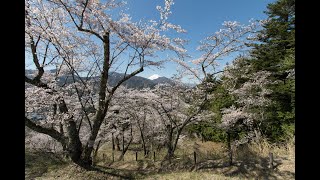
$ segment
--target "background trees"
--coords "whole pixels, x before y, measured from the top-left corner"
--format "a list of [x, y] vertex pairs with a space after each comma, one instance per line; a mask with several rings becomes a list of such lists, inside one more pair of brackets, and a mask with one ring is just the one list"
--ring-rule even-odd
[[[262, 21], [262, 29], [250, 38], [257, 41], [246, 42], [246, 45], [253, 48], [248, 53], [238, 57], [229, 65], [224, 70], [223, 74], [214, 81], [216, 85], [210, 96], [217, 97], [212, 100], [210, 109], [215, 113], [215, 124], [223, 123], [226, 117], [230, 117], [235, 122], [242, 119], [240, 113], [249, 112], [257, 115], [251, 116], [252, 120], [258, 122], [260, 131], [256, 136], [259, 134], [272, 142], [282, 142], [286, 141], [292, 137], [294, 133], [294, 123], [295, 117], [294, 113], [295, 101], [294, 59], [295, 45], [295, 1], [287, 0], [282, 0], [269, 4], [265, 13], [270, 17], [266, 20]], [[210, 138], [226, 141], [226, 137], [223, 132], [216, 131], [216, 125], [205, 125]], [[192, 131], [203, 133], [203, 124], [192, 128]], [[236, 135], [236, 139], [240, 138], [245, 130], [240, 128]], [[240, 111], [239, 107], [244, 108]]]
[[269, 17], [265, 24], [263, 29], [259, 34], [259, 41], [262, 43], [254, 45], [254, 49], [252, 52], [253, 59], [252, 60], [252, 65], [255, 71], [262, 70], [271, 71], [270, 80], [279, 83], [269, 86], [272, 91], [269, 99], [273, 102], [271, 107], [266, 112], [268, 123], [265, 127], [265, 134], [273, 141], [285, 141], [289, 135], [291, 137], [294, 132], [295, 110], [295, 81], [294, 77], [295, 67], [295, 0], [280, 0], [267, 6], [267, 11], [265, 12]]

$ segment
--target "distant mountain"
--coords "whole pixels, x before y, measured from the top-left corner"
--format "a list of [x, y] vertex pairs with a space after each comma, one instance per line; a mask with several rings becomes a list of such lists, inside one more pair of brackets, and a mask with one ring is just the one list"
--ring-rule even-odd
[[[146, 88], [154, 88], [157, 84], [161, 84], [166, 83], [173, 85], [175, 82], [172, 80], [166, 77], [161, 77], [158, 75], [150, 79], [138, 76], [134, 76], [129, 79], [122, 84], [124, 86], [127, 88], [141, 89]], [[114, 86], [123, 78], [124, 74], [115, 72], [111, 72], [109, 75], [108, 83], [110, 86]], [[58, 85], [68, 84], [73, 82], [73, 79], [71, 75], [66, 75], [64, 76], [60, 76], [58, 80]], [[28, 77], [32, 78], [33, 74], [37, 73], [36, 72], [35, 70], [25, 70], [25, 75]], [[100, 77], [92, 77], [89, 79], [94, 81], [99, 82]], [[55, 70], [51, 70], [49, 72], [54, 74]], [[76, 81], [80, 81], [80, 79], [76, 77], [75, 76]]]
[[[126, 87], [127, 88], [134, 88], [138, 89], [149, 88], [153, 88], [158, 84], [149, 79], [142, 77], [138, 76], [134, 76], [129, 79], [130, 80], [125, 81], [122, 85]], [[108, 83], [111, 86], [115, 86], [124, 76], [124, 74], [113, 72], [111, 74], [110, 72]]]

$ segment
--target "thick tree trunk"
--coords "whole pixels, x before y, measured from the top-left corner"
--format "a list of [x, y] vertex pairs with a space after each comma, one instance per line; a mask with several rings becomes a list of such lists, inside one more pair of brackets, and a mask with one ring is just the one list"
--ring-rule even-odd
[[184, 128], [180, 128], [177, 132], [177, 133], [175, 137], [174, 139], [173, 131], [174, 133], [173, 128], [171, 131], [169, 137], [170, 141], [168, 142], [171, 142], [167, 144], [167, 156], [166, 154], [165, 159], [169, 159], [169, 160], [174, 157], [174, 153], [177, 147], [177, 144], [180, 136], [183, 129]]
[[90, 136], [88, 140], [87, 144], [84, 149], [83, 158], [85, 164], [92, 164], [92, 159], [91, 155], [93, 150], [93, 146], [95, 141], [101, 125], [105, 117], [112, 94], [109, 94], [107, 100], [106, 99], [106, 94], [108, 75], [109, 70], [110, 66], [109, 61], [110, 63], [110, 44], [109, 33], [107, 32], [103, 37], [104, 52], [103, 69], [101, 75], [99, 91], [99, 101], [98, 108]]
[[[68, 119], [64, 120], [64, 123], [66, 131], [67, 139], [68, 139], [67, 144], [67, 151], [68, 155], [71, 159], [71, 160], [77, 164], [82, 165], [83, 163], [81, 159], [82, 149], [82, 144], [79, 137], [79, 133], [78, 133], [76, 124], [72, 117], [71, 117]], [[58, 105], [60, 113], [68, 113], [68, 109], [64, 100], [64, 99], [60, 97], [58, 100], [59, 104]], [[60, 127], [60, 131], [63, 131], [63, 128]]]
[[166, 158], [172, 158], [174, 155], [175, 150], [176, 150], [179, 138], [182, 132], [182, 131], [188, 122], [190, 120], [186, 121], [187, 122], [183, 124], [180, 128], [177, 127], [175, 127], [179, 129], [177, 131], [176, 134], [175, 138], [174, 136], [174, 128], [170, 128], [172, 129], [169, 131], [168, 139], [170, 143], [167, 144], [167, 149], [168, 149], [167, 153]]
[[67, 148], [68, 154], [72, 161], [76, 163], [77, 164], [82, 165], [81, 155], [82, 153], [82, 145], [77, 131], [76, 124], [73, 120], [68, 120], [70, 121], [66, 122], [66, 131], [68, 139]]
[[73, 162], [81, 166], [85, 165], [84, 164], [83, 161], [81, 157], [82, 151], [82, 146], [78, 133], [77, 134], [76, 124], [71, 117], [70, 119], [66, 120], [65, 121], [66, 136], [65, 136], [59, 132], [51, 128], [45, 128], [38, 125], [37, 125], [33, 122], [27, 118], [25, 118], [25, 125], [36, 132], [43, 133], [50, 136], [54, 139], [58, 141], [62, 146], [64, 151], [66, 151], [68, 157], [70, 157]]
[[174, 155], [174, 149], [172, 139], [173, 141], [173, 130], [172, 126], [168, 125], [167, 127], [168, 131], [167, 140], [166, 147], [167, 145], [167, 153], [165, 157], [165, 159], [170, 161], [171, 159]]
[[167, 148], [167, 153], [164, 159], [167, 160], [171, 161], [170, 160], [174, 157], [174, 151], [172, 145], [168, 145]]
[[82, 157], [83, 159], [83, 163], [86, 165], [91, 166], [92, 164], [92, 157], [91, 157], [95, 140], [96, 140], [97, 135], [101, 125], [103, 119], [101, 114], [99, 114], [98, 117], [93, 125], [92, 133], [91, 134], [88, 141], [86, 146], [85, 146]]

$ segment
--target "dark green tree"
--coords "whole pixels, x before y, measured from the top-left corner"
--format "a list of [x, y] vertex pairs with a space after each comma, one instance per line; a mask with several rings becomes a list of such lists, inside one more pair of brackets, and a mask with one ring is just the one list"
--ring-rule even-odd
[[269, 4], [265, 12], [269, 17], [263, 26], [263, 28], [258, 35], [259, 43], [254, 45], [254, 49], [252, 50], [251, 55], [253, 58], [251, 62], [253, 71], [265, 70], [271, 72], [270, 81], [279, 82], [271, 86], [272, 93], [270, 97], [273, 103], [267, 111], [266, 114], [267, 120], [264, 126], [264, 133], [270, 140], [277, 141], [285, 141], [290, 136], [294, 135], [295, 107], [295, 81], [294, 77], [295, 61], [295, 0], [279, 0], [274, 3]]

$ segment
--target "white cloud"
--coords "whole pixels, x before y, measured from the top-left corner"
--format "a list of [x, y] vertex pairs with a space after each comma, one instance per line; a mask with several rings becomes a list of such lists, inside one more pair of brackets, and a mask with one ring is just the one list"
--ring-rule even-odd
[[161, 75], [155, 74], [151, 76], [147, 79], [153, 80], [158, 78], [162, 76], [159, 76]]

